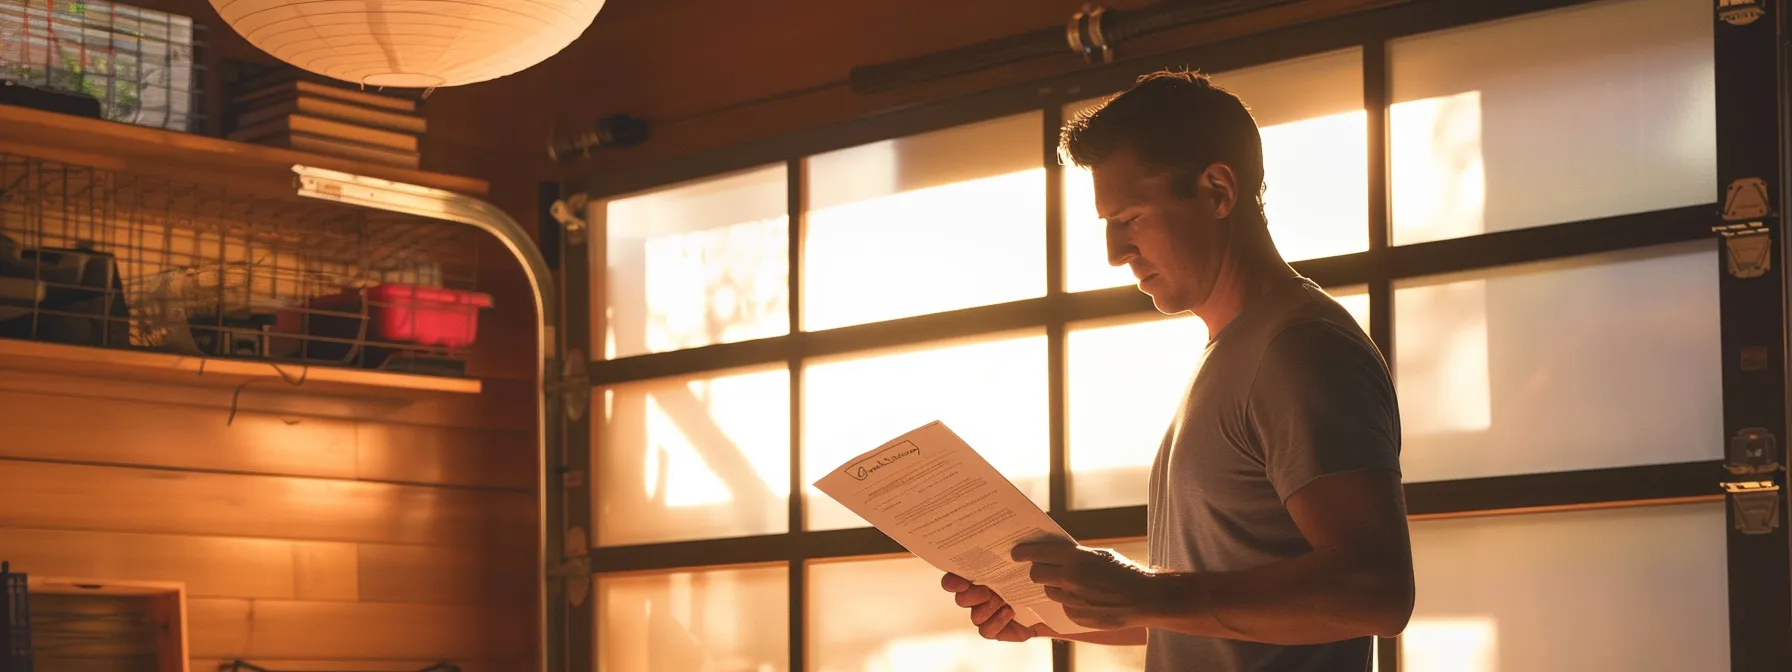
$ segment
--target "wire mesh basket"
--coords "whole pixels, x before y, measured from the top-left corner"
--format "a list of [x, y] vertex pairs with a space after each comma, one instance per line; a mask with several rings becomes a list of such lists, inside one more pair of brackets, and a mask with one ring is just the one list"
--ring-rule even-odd
[[27, 575], [11, 572], [9, 563], [0, 562], [0, 672], [33, 672], [33, 652], [31, 643]]
[[188, 17], [101, 0], [0, 0], [0, 78], [33, 87], [98, 98], [104, 119], [177, 131], [192, 131], [200, 119], [198, 98], [201, 67], [194, 56], [203, 46], [203, 25], [196, 24]]
[[461, 375], [481, 308], [490, 307], [490, 297], [477, 291], [476, 231], [451, 223], [321, 201], [250, 196], [26, 156], [0, 154], [0, 337], [195, 355]]

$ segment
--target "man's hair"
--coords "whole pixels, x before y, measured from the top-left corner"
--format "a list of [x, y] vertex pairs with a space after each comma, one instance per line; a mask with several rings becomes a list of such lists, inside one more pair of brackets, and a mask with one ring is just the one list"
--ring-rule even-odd
[[1214, 85], [1204, 73], [1181, 70], [1163, 70], [1140, 77], [1132, 87], [1073, 117], [1063, 127], [1059, 152], [1064, 161], [1086, 168], [1099, 164], [1121, 152], [1131, 150], [1151, 174], [1169, 174], [1175, 194], [1184, 197], [1195, 196], [1197, 177], [1211, 164], [1224, 163], [1231, 167], [1238, 182], [1240, 202], [1234, 210], [1261, 222], [1264, 175], [1261, 140], [1258, 127], [1247, 106], [1235, 95]]

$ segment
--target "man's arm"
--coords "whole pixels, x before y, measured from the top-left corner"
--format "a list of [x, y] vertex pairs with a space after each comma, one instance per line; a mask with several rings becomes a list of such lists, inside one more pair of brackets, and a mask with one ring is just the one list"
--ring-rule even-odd
[[1326, 643], [1370, 635], [1393, 636], [1403, 630], [1412, 610], [1414, 590], [1409, 548], [1398, 474], [1365, 470], [1335, 474], [1312, 481], [1287, 501], [1288, 510], [1315, 550], [1302, 556], [1239, 572], [1199, 573], [1130, 570], [1107, 559], [1099, 550], [1053, 544], [1030, 544], [1016, 547], [1015, 560], [1034, 562], [1033, 580], [1046, 586], [1048, 595], [1065, 605], [1067, 614], [1079, 624], [1101, 628], [1151, 628], [1196, 635], [1287, 645]]
[[1143, 626], [1192, 634], [1291, 645], [1329, 642], [1369, 635], [1393, 635], [1405, 628], [1413, 606], [1412, 566], [1398, 460], [1399, 430], [1397, 403], [1385, 366], [1372, 348], [1332, 323], [1309, 322], [1287, 328], [1272, 341], [1259, 365], [1243, 419], [1244, 449], [1252, 451], [1264, 466], [1264, 474], [1312, 551], [1296, 557], [1241, 571], [1198, 574], [1151, 571], [1105, 560], [1099, 552], [1069, 546], [1016, 548], [1016, 559], [1035, 561], [1034, 577], [1079, 623], [1104, 628]]

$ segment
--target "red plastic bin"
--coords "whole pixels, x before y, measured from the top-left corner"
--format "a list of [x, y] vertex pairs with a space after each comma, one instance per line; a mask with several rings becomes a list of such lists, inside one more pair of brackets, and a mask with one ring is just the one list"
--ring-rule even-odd
[[364, 296], [369, 340], [437, 346], [452, 350], [473, 344], [477, 338], [478, 310], [493, 307], [492, 298], [489, 294], [406, 284], [384, 284], [362, 290], [360, 296], [350, 293], [313, 299], [312, 306], [319, 309], [360, 311]]
[[384, 284], [367, 289], [365, 295], [369, 303], [370, 329], [374, 339], [445, 347], [451, 350], [472, 345], [477, 338], [478, 310], [493, 307], [492, 297], [488, 294], [405, 284]]

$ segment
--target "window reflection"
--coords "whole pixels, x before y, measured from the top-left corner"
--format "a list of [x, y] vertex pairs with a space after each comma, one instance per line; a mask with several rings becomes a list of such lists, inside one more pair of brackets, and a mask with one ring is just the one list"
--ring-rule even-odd
[[1590, 511], [1413, 522], [1412, 529], [1417, 600], [1411, 622], [1399, 641], [1403, 671], [1428, 672], [1484, 671], [1489, 672], [1542, 671], [1629, 672], [1635, 670], [1722, 670], [1730, 667], [1724, 503], [1703, 503]]
[[1721, 361], [1716, 273], [1712, 269], [1713, 243], [1701, 242], [1397, 283], [1395, 297], [1396, 376], [1404, 435], [1402, 465], [1408, 482], [1717, 459], [1722, 455]]
[[998, 642], [983, 639], [971, 623], [968, 610], [955, 605], [952, 595], [939, 587], [941, 573], [922, 560], [909, 556], [891, 559], [814, 563], [808, 566], [810, 666], [817, 672], [904, 672], [921, 670], [951, 672], [1049, 672], [1052, 668], [1050, 641], [1038, 638], [1024, 643]]
[[818, 330], [1030, 298], [1044, 295], [1044, 170], [1040, 150], [1042, 114], [1030, 113], [813, 156], [807, 163], [809, 209], [805, 221], [803, 329]]
[[1407, 244], [1716, 201], [1715, 77], [1709, 4], [1691, 0], [1619, 0], [1592, 3], [1395, 40], [1389, 44], [1389, 77], [1393, 103], [1389, 115], [1393, 243]]
[[788, 334], [788, 231], [786, 170], [781, 165], [615, 200], [592, 209], [601, 214], [606, 240], [592, 248], [605, 250], [605, 357], [613, 358]]
[[598, 669], [603, 672], [782, 672], [788, 669], [788, 568], [781, 566], [598, 577], [595, 591], [598, 611]]
[[[941, 420], [1042, 507], [1048, 503], [1048, 441], [1046, 340], [1043, 334], [1034, 333], [821, 360], [804, 365], [802, 466], [806, 485], [842, 462], [934, 420]], [[813, 487], [805, 485], [808, 529], [828, 529], [868, 525], [865, 521]]]
[[784, 532], [788, 527], [790, 426], [788, 371], [779, 369], [729, 372], [715, 377], [653, 380], [613, 387], [603, 394], [605, 410], [593, 441], [596, 487], [594, 501], [599, 545], [618, 545]]

